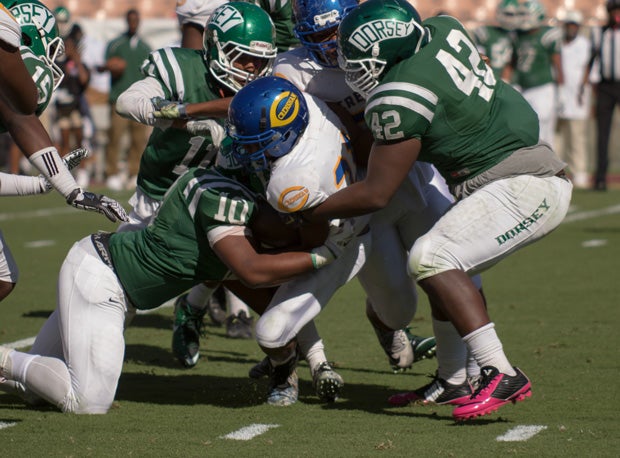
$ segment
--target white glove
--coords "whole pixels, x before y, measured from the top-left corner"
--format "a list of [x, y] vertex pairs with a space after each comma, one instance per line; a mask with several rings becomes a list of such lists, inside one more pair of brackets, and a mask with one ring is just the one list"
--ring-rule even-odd
[[186, 130], [193, 135], [210, 135], [215, 146], [219, 147], [225, 136], [225, 129], [217, 122], [210, 119], [205, 119], [201, 120], [191, 120], [186, 122]]
[[[79, 147], [73, 150], [64, 156], [62, 160], [67, 169], [71, 171], [80, 164], [82, 160], [86, 158], [90, 155], [90, 151], [88, 149]], [[39, 175], [39, 179], [41, 180], [42, 188], [44, 193], [50, 192], [53, 188], [51, 184], [47, 181], [43, 175]]]
[[330, 227], [328, 235], [323, 245], [310, 251], [314, 268], [318, 269], [331, 263], [340, 256], [346, 247], [356, 236], [355, 228], [351, 219], [343, 220], [331, 220]]

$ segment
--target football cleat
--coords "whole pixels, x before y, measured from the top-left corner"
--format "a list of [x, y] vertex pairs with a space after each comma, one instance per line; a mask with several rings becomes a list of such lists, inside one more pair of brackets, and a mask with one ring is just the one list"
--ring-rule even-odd
[[332, 368], [328, 362], [324, 360], [312, 375], [313, 381], [313, 386], [317, 395], [322, 401], [329, 402], [334, 402], [339, 396], [341, 391], [344, 386], [344, 382], [341, 376], [336, 372]]
[[231, 315], [226, 318], [226, 335], [231, 338], [246, 339], [251, 339], [253, 336], [253, 318], [248, 316], [245, 311], [241, 311], [236, 315]]
[[400, 407], [405, 406], [411, 403], [432, 404], [445, 405], [443, 404], [460, 405], [469, 401], [472, 394], [472, 390], [468, 381], [458, 385], [452, 384], [437, 376], [428, 384], [414, 391], [395, 394], [388, 398], [388, 403], [393, 406]]
[[384, 331], [375, 326], [371, 321], [372, 324], [381, 346], [388, 357], [390, 365], [395, 372], [399, 372], [407, 368], [411, 367], [414, 361], [414, 352], [407, 335], [404, 330], [390, 331]]
[[276, 366], [271, 365], [271, 361], [269, 361], [271, 367], [267, 401], [268, 404], [276, 406], [288, 406], [293, 404], [297, 401], [299, 392], [298, 383], [298, 377], [296, 371], [296, 367], [298, 359], [297, 355], [286, 363]]
[[479, 387], [474, 393], [469, 401], [455, 408], [453, 412], [454, 420], [461, 421], [492, 413], [497, 410], [502, 406], [510, 402], [515, 403], [531, 396], [531, 383], [525, 374], [519, 369], [515, 367], [516, 375], [512, 376], [499, 372], [497, 368], [490, 366], [486, 366], [481, 369], [482, 379]]
[[426, 337], [418, 336], [410, 333], [410, 328], [405, 328], [405, 332], [411, 344], [413, 350], [414, 356], [414, 363], [425, 359], [429, 359], [435, 357], [436, 349], [436, 342], [434, 336]]
[[193, 309], [187, 301], [187, 294], [184, 294], [175, 300], [174, 311], [175, 318], [173, 327], [172, 346], [173, 355], [186, 367], [193, 367], [197, 364], [199, 357], [199, 344], [200, 336], [204, 334], [204, 324], [203, 320], [206, 310], [201, 311]]

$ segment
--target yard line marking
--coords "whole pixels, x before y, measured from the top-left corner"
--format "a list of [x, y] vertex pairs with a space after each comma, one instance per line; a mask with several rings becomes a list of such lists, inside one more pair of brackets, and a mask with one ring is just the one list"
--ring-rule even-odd
[[51, 208], [25, 212], [0, 213], [0, 221], [7, 221], [12, 220], [33, 218], [54, 216], [55, 215], [75, 212], [75, 208], [68, 206], [66, 207], [61, 207]]
[[266, 432], [270, 429], [279, 427], [281, 425], [273, 424], [254, 424], [247, 426], [223, 436], [219, 437], [223, 439], [238, 440], [248, 441]]
[[52, 246], [56, 244], [56, 240], [39, 240], [37, 241], [28, 242], [23, 245], [27, 248], [39, 248], [43, 247]]
[[516, 427], [509, 430], [504, 434], [497, 437], [495, 441], [505, 442], [526, 441], [547, 428], [547, 426], [541, 425], [520, 425]]
[[35, 340], [35, 337], [32, 337], [28, 338], [17, 341], [10, 343], [2, 344], [2, 346], [13, 349], [23, 348], [27, 347], [32, 346]]
[[12, 422], [13, 423], [8, 422], [4, 422], [0, 421], [0, 430], [3, 429], [5, 429], [16, 425], [16, 423]]
[[609, 215], [620, 213], [620, 204], [600, 209], [573, 213], [568, 215], [564, 218], [563, 223], [570, 223], [583, 220], [595, 218], [600, 216], [604, 216]]
[[603, 246], [607, 245], [608, 240], [604, 239], [593, 239], [582, 242], [582, 247], [587, 248], [594, 248]]

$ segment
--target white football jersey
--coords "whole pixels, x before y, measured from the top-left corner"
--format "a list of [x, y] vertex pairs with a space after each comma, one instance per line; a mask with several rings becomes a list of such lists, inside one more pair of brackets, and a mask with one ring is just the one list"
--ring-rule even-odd
[[344, 129], [338, 117], [319, 99], [308, 94], [304, 94], [309, 113], [309, 123], [305, 131], [292, 150], [287, 154], [277, 159], [272, 165], [270, 177], [266, 193], [267, 199], [274, 209], [287, 213], [301, 211], [317, 206], [329, 196], [353, 182], [356, 175], [356, 167], [354, 163], [348, 141], [344, 133]]
[[177, 0], [176, 12], [179, 24], [181, 26], [188, 23], [198, 24], [199, 26], [204, 27], [214, 10], [220, 6], [228, 2], [228, 0]]
[[289, 51], [279, 54], [274, 63], [273, 75], [287, 79], [294, 84], [302, 91], [313, 95], [326, 102], [337, 102], [347, 110], [357, 122], [364, 122], [363, 118], [365, 101], [359, 94], [355, 92], [346, 84], [344, 72], [338, 68], [323, 67], [314, 61], [306, 48], [300, 47]]
[[21, 38], [21, 27], [11, 13], [0, 3], [0, 40], [16, 48], [20, 46]]

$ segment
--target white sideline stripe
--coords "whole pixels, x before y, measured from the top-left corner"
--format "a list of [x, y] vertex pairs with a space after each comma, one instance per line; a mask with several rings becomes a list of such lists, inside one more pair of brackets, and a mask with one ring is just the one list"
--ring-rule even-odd
[[507, 442], [526, 441], [533, 437], [540, 432], [548, 428], [547, 426], [541, 425], [520, 425], [516, 427], [509, 430], [504, 434], [497, 437], [495, 441], [503, 442]]
[[0, 430], [8, 428], [16, 425], [16, 423], [2, 422], [0, 420]]
[[602, 216], [615, 214], [620, 213], [620, 205], [616, 205], [604, 208], [596, 210], [578, 212], [567, 215], [564, 219], [562, 223], [570, 223], [583, 220], [595, 218]]
[[238, 440], [247, 441], [266, 432], [270, 429], [279, 427], [281, 425], [273, 424], [254, 424], [247, 426], [223, 436], [219, 437], [223, 439]]
[[25, 348], [26, 347], [32, 346], [35, 340], [35, 337], [31, 337], [25, 339], [19, 340], [11, 343], [1, 344], [2, 346], [13, 349]]
[[72, 207], [68, 206], [66, 207], [62, 207], [43, 209], [34, 211], [22, 212], [4, 213], [0, 213], [0, 221], [5, 221], [21, 219], [25, 219], [43, 217], [47, 217], [59, 214], [71, 213], [76, 211], [76, 209]]

